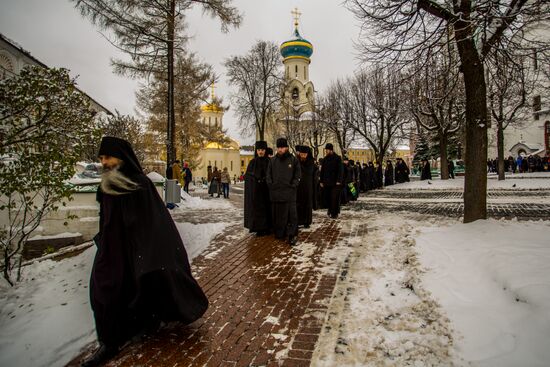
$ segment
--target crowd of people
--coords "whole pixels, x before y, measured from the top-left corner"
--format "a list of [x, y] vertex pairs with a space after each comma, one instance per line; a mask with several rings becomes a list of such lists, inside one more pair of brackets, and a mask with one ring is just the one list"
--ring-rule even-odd
[[[538, 155], [529, 155], [527, 156], [519, 154], [515, 159], [511, 156], [504, 160], [504, 171], [511, 173], [528, 173], [537, 172], [550, 171], [550, 158], [548, 155], [541, 157]], [[490, 173], [498, 173], [498, 158], [487, 160], [487, 171]]]
[[310, 147], [301, 145], [295, 147], [298, 156], [290, 154], [287, 140], [281, 137], [277, 141], [277, 150], [275, 155], [269, 149], [265, 141], [256, 141], [255, 146], [255, 155], [249, 164], [244, 176], [245, 182], [244, 226], [259, 237], [272, 233], [279, 239], [286, 239], [290, 245], [295, 245], [299, 226], [307, 228], [312, 224], [312, 210], [326, 209], [328, 216], [334, 219], [338, 218], [341, 206], [357, 199], [361, 193], [400, 183], [409, 182], [410, 171], [406, 163], [400, 158], [396, 159], [395, 168], [392, 162], [388, 160], [385, 166], [372, 162], [362, 164], [336, 154], [332, 144], [325, 144], [325, 157], [315, 161]]

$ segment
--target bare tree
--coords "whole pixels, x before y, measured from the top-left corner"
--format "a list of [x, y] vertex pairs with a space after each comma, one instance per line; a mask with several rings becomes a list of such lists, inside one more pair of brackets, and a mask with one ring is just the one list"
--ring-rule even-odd
[[488, 69], [488, 84], [491, 115], [496, 124], [498, 167], [498, 180], [505, 180], [504, 149], [504, 131], [509, 126], [520, 126], [529, 114], [529, 105], [527, 101], [527, 95], [532, 92], [536, 79], [536, 75], [532, 73], [524, 57], [510, 58], [508, 54], [497, 54], [492, 59]]
[[115, 110], [115, 114], [106, 118], [101, 124], [102, 131], [103, 135], [116, 137], [124, 139], [131, 143], [137, 157], [142, 164], [145, 159], [144, 128], [143, 123], [136, 118], [128, 115], [123, 115], [117, 110]]
[[313, 104], [313, 109], [310, 114], [307, 129], [307, 143], [311, 148], [314, 159], [317, 159], [320, 153], [320, 152], [329, 140], [330, 136], [330, 132], [325, 121], [323, 121], [323, 112], [322, 110], [324, 107], [321, 101]]
[[507, 0], [503, 1], [489, 0], [456, 0], [444, 2], [433, 0], [348, 0], [345, 2], [361, 23], [362, 31], [359, 48], [365, 52], [365, 59], [409, 63], [413, 60], [425, 61], [426, 55], [437, 53], [449, 42], [456, 44], [465, 88], [466, 104], [465, 122], [466, 150], [465, 154], [466, 172], [464, 194], [464, 222], [468, 223], [487, 216], [486, 204], [487, 182], [486, 176], [488, 111], [487, 91], [485, 77], [485, 62], [498, 50], [504, 51], [510, 49], [526, 51], [535, 48], [548, 54], [549, 44], [547, 39], [536, 34], [533, 30], [536, 26], [546, 26], [542, 23], [550, 19], [550, 3], [546, 0]]
[[409, 117], [406, 112], [403, 96], [405, 91], [400, 72], [394, 71], [377, 67], [369, 71], [360, 72], [352, 79], [351, 88], [351, 100], [353, 108], [352, 128], [366, 141], [373, 150], [377, 161], [381, 164], [388, 150], [396, 140], [403, 136], [404, 127], [409, 123]]
[[355, 139], [355, 131], [353, 128], [353, 108], [351, 98], [350, 79], [345, 80], [338, 80], [331, 84], [327, 90], [324, 96], [321, 96], [320, 105], [322, 106], [320, 110], [320, 116], [322, 121], [326, 126], [329, 132], [336, 141], [343, 155]]
[[227, 69], [227, 74], [230, 83], [237, 88], [237, 92], [231, 94], [231, 101], [235, 108], [243, 134], [250, 135], [257, 131], [259, 140], [265, 140], [265, 132], [270, 120], [274, 115], [281, 98], [279, 91], [283, 78], [280, 50], [275, 43], [267, 41], [259, 41], [243, 56], [233, 56], [226, 60], [224, 64]]
[[432, 55], [426, 64], [414, 70], [411, 77], [413, 89], [410, 94], [410, 111], [419, 125], [426, 130], [435, 134], [439, 143], [440, 169], [441, 180], [449, 179], [447, 152], [449, 138], [460, 130], [463, 122], [465, 110], [463, 90], [459, 73], [451, 49], [448, 53]]
[[88, 17], [95, 24], [109, 31], [114, 35], [113, 45], [131, 57], [131, 61], [112, 60], [115, 72], [135, 77], [148, 77], [155, 73], [163, 75], [167, 83], [166, 115], [167, 147], [167, 160], [172, 161], [175, 156], [175, 141], [176, 137], [175, 126], [174, 93], [174, 63], [178, 53], [185, 50], [186, 37], [183, 33], [184, 27], [184, 13], [195, 5], [200, 5], [206, 14], [220, 19], [223, 31], [227, 31], [229, 26], [238, 26], [241, 21], [241, 17], [236, 8], [231, 6], [231, 0], [72, 0], [80, 10], [83, 16]]

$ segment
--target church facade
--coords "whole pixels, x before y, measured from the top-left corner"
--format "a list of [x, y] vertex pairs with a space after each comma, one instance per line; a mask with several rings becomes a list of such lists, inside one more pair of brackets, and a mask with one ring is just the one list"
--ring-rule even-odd
[[[230, 178], [239, 177], [241, 173], [241, 160], [239, 143], [228, 136], [225, 143], [209, 141], [205, 142], [199, 153], [199, 166], [194, 170], [193, 174], [195, 181], [208, 180], [208, 172], [216, 167], [219, 171], [227, 168]], [[204, 126], [221, 131], [223, 128], [224, 109], [215, 102], [214, 92], [212, 90], [212, 102], [205, 105], [201, 106], [201, 110], [200, 121]]]

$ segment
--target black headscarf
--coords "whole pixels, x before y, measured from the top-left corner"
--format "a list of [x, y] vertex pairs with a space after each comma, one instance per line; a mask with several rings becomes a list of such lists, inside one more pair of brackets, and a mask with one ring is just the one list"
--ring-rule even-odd
[[129, 142], [123, 139], [109, 136], [102, 137], [102, 139], [98, 154], [98, 156], [102, 155], [114, 157], [121, 159], [124, 163], [119, 170], [127, 176], [133, 176], [137, 174], [142, 174], [143, 170]]

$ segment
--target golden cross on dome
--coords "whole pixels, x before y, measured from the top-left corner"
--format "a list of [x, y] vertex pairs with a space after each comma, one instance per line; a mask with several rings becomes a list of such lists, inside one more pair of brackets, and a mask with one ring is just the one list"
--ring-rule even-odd
[[290, 13], [294, 16], [294, 25], [297, 30], [299, 23], [299, 18], [302, 13], [300, 12], [299, 11], [297, 7]]
[[212, 84], [211, 89], [212, 89], [211, 93], [212, 103], [214, 103], [215, 94], [214, 89], [215, 91], [215, 82], [212, 82]]

